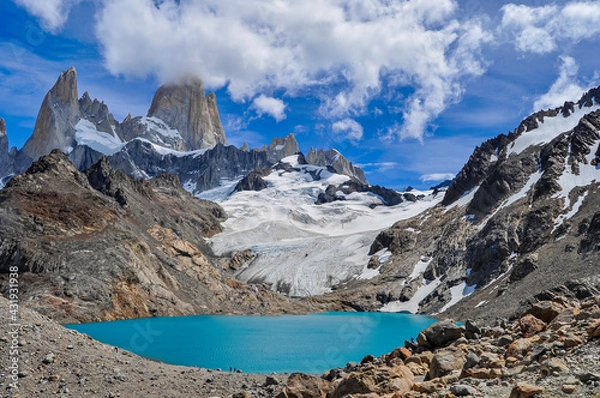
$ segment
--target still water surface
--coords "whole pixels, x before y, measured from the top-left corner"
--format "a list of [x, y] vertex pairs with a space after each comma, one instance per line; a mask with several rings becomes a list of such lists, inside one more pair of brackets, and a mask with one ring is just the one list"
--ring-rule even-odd
[[405, 340], [416, 337], [421, 330], [433, 323], [435, 319], [423, 315], [379, 313], [349, 313], [333, 312], [321, 314], [272, 316], [230, 316], [208, 315], [177, 317], [165, 317], [64, 326], [85, 333], [102, 342], [120, 347], [146, 357], [173, 364], [226, 370], [240, 369], [248, 373], [294, 372], [321, 373], [328, 369], [342, 366], [351, 361], [358, 362], [367, 354], [379, 356], [403, 345]]

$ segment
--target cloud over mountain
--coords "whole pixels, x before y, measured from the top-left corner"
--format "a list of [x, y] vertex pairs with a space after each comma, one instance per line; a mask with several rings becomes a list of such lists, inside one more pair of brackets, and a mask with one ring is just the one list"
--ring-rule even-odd
[[428, 122], [436, 118], [445, 107], [459, 98], [462, 91], [461, 80], [466, 77], [481, 74], [484, 70], [478, 54], [481, 44], [490, 39], [478, 20], [458, 20], [457, 3], [451, 0], [431, 1], [424, 0], [393, 2], [377, 0], [295, 1], [233, 0], [225, 2], [215, 0], [178, 2], [167, 0], [158, 3], [147, 0], [106, 0], [98, 15], [97, 36], [102, 46], [107, 66], [112, 73], [130, 76], [157, 76], [164, 81], [171, 81], [187, 75], [199, 75], [210, 89], [225, 87], [236, 101], [252, 100], [257, 94], [283, 90], [287, 96], [295, 96], [313, 88], [321, 100], [321, 113], [325, 118], [342, 119], [364, 113], [371, 99], [380, 93], [384, 84], [395, 89], [415, 87], [402, 110], [403, 128], [393, 133], [402, 137], [421, 137]]

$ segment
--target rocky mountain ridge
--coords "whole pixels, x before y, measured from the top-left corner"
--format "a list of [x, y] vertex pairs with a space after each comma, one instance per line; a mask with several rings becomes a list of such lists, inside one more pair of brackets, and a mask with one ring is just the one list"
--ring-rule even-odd
[[[182, 188], [176, 176], [162, 175], [149, 180], [135, 180], [121, 170], [113, 170], [106, 157], [84, 172], [80, 172], [62, 152], [54, 150], [51, 154], [40, 158], [24, 173], [13, 178], [0, 193], [0, 277], [4, 279], [10, 266], [17, 266], [19, 270], [21, 303], [63, 322], [84, 322], [139, 317], [223, 312], [238, 313], [272, 313], [307, 311], [309, 307], [269, 292], [264, 286], [242, 284], [223, 271], [235, 257], [216, 258], [206, 244], [205, 238], [221, 231], [220, 223], [225, 217], [222, 207], [214, 203], [197, 199]], [[2, 284], [1, 290], [4, 295], [9, 284]]]
[[[178, 175], [183, 185], [191, 192], [197, 194], [205, 190], [220, 186], [223, 180], [238, 180], [253, 171], [273, 164], [285, 157], [299, 152], [298, 143], [293, 135], [274, 139], [270, 145], [258, 150], [228, 146], [220, 118], [214, 93], [205, 94], [202, 80], [190, 79], [177, 83], [163, 85], [156, 91], [147, 115], [134, 117], [129, 115], [121, 122], [116, 121], [105, 104], [85, 92], [79, 99], [77, 85], [77, 72], [73, 67], [62, 72], [53, 88], [47, 94], [41, 106], [33, 133], [21, 150], [12, 149], [8, 151], [5, 137], [0, 139], [0, 181], [6, 181], [15, 175], [25, 171], [33, 161], [55, 149], [59, 149], [66, 153], [80, 171], [86, 169], [106, 155], [112, 166], [138, 178], [151, 178], [166, 172]], [[340, 154], [331, 156], [323, 154], [314, 158], [319, 165], [330, 166], [337, 172], [355, 177], [366, 183], [364, 173]]]
[[598, 275], [599, 251], [597, 224], [600, 215], [598, 193], [600, 186], [600, 88], [589, 90], [577, 103], [567, 103], [562, 107], [537, 113], [525, 119], [513, 133], [496, 137], [477, 147], [446, 193], [441, 204], [426, 210], [416, 217], [401, 221], [377, 237], [370, 250], [372, 255], [386, 248], [393, 254], [379, 273], [367, 286], [351, 283], [337, 294], [365, 310], [401, 311], [420, 312], [458, 318], [504, 316], [522, 303], [526, 298], [574, 279]]

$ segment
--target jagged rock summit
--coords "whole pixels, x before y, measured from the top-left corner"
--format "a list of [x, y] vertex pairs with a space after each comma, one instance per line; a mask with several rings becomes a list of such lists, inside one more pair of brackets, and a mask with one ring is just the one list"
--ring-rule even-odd
[[[284, 158], [299, 153], [299, 147], [294, 135], [290, 134], [284, 138], [275, 138], [272, 143], [261, 150], [250, 150], [247, 145], [239, 149], [228, 145], [218, 112], [215, 93], [206, 95], [202, 81], [194, 78], [163, 85], [156, 91], [150, 108], [146, 116], [128, 116], [121, 122], [116, 121], [105, 103], [93, 98], [86, 91], [78, 100], [77, 73], [74, 67], [61, 73], [56, 83], [46, 96], [40, 108], [34, 132], [20, 151], [8, 152], [6, 138], [0, 138], [0, 187], [15, 175], [24, 172], [34, 161], [56, 149], [63, 151], [80, 171], [89, 168], [105, 155], [112, 167], [123, 170], [134, 177], [148, 179], [163, 173], [176, 174], [185, 188], [194, 194], [223, 185], [223, 181], [240, 179], [255, 170], [270, 166]], [[314, 158], [322, 166], [330, 167], [337, 173], [346, 174], [365, 182], [364, 173], [337, 152], [321, 151], [321, 155]]]
[[338, 151], [332, 148], [328, 150], [310, 148], [309, 152], [306, 156], [306, 161], [310, 164], [325, 167], [330, 167], [337, 173], [352, 176], [358, 179], [361, 183], [366, 184], [367, 180], [363, 170], [355, 166]]
[[72, 67], [61, 73], [53, 88], [47, 94], [40, 108], [33, 133], [20, 152], [20, 157], [33, 161], [57, 148], [69, 154], [78, 146], [85, 146], [104, 155], [112, 155], [123, 147], [126, 143], [136, 139], [142, 139], [165, 148], [181, 151], [189, 151], [210, 148], [218, 144], [226, 144], [225, 134], [219, 118], [214, 92], [205, 96], [203, 84], [199, 79], [191, 79], [183, 83], [163, 85], [157, 90], [147, 117], [128, 117], [121, 123], [117, 122], [104, 103], [90, 97], [86, 91], [79, 99], [77, 83], [77, 71]]
[[48, 154], [54, 149], [58, 148], [63, 150], [73, 145], [75, 133], [74, 127], [80, 119], [77, 85], [77, 71], [72, 67], [61, 73], [53, 88], [48, 92], [39, 110], [33, 134], [27, 141], [21, 151], [27, 157], [32, 160], [36, 160], [41, 156]]
[[218, 144], [227, 144], [225, 135], [218, 112], [215, 93], [211, 93], [205, 96], [203, 82], [195, 77], [182, 83], [176, 84], [167, 84], [160, 87], [155, 94], [147, 116], [161, 119], [170, 127], [178, 131], [184, 141], [187, 150], [203, 149], [213, 147]]

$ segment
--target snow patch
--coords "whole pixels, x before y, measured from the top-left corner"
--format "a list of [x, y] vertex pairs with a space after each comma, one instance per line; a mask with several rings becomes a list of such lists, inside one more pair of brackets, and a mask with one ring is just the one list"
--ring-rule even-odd
[[461, 196], [461, 197], [454, 202], [448, 206], [446, 206], [446, 211], [447, 211], [455, 207], [461, 207], [466, 205], [470, 203], [474, 197], [479, 188], [479, 186], [476, 187], [466, 192]]
[[[595, 151], [592, 150], [586, 157], [587, 164], [578, 162], [579, 170], [578, 174], [573, 173], [569, 161], [569, 155], [565, 159], [565, 170], [558, 180], [558, 182], [561, 187], [561, 191], [555, 194], [552, 198], [565, 198], [563, 209], [571, 208], [571, 204], [569, 196], [572, 190], [578, 187], [584, 187], [589, 185], [600, 178], [600, 170], [590, 163], [595, 159]], [[596, 141], [591, 147], [597, 147], [599, 141]]]
[[487, 300], [482, 300], [484, 301], [480, 301], [476, 306], [475, 304], [474, 308], [478, 308], [484, 305], [489, 301]]
[[85, 145], [94, 150], [108, 156], [112, 155], [122, 149], [125, 144], [119, 137], [111, 135], [111, 134], [97, 130], [96, 126], [91, 122], [85, 119], [81, 119], [75, 126], [76, 133], [75, 134], [75, 140], [80, 145]]
[[399, 312], [406, 311], [415, 314], [418, 312], [420, 303], [436, 289], [441, 283], [440, 277], [422, 286], [421, 286], [410, 300], [405, 302], [398, 301], [393, 301], [386, 304], [380, 309], [380, 312]]
[[451, 300], [443, 306], [437, 314], [432, 314], [435, 315], [445, 312], [448, 309], [453, 306], [466, 297], [470, 295], [474, 292], [476, 285], [467, 285], [466, 281], [464, 281], [459, 284], [450, 288]]
[[539, 127], [533, 130], [523, 132], [518, 138], [514, 140], [507, 154], [509, 156], [512, 154], [519, 154], [529, 147], [534, 146], [541, 145], [549, 142], [561, 134], [572, 129], [578, 124], [580, 119], [585, 115], [600, 108], [600, 105], [596, 104], [590, 107], [575, 108], [575, 111], [568, 117], [563, 117], [560, 113], [553, 117], [544, 117], [544, 122], [539, 122]]
[[177, 139], [183, 139], [178, 131], [178, 130], [170, 128], [163, 120], [155, 117], [142, 117], [139, 122], [140, 124], [145, 125], [146, 129], [158, 134], [166, 138]]
[[429, 265], [432, 261], [432, 258], [426, 257], [427, 256], [422, 256], [420, 260], [416, 263], [413, 270], [411, 274], [409, 275], [408, 280], [416, 279], [416, 278], [421, 276], [426, 270]]
[[561, 225], [567, 220], [574, 216], [579, 210], [585, 199], [589, 191], [585, 191], [583, 195], [579, 196], [576, 202], [566, 214], [562, 214], [555, 220], [553, 229], [550, 233], [554, 233], [557, 228]]
[[170, 155], [178, 157], [184, 157], [191, 156], [195, 158], [207, 152], [210, 148], [203, 149], [191, 151], [179, 151], [168, 148], [154, 143], [148, 140], [143, 138], [138, 137], [133, 140], [138, 140], [150, 144], [157, 153], [164, 156]]

